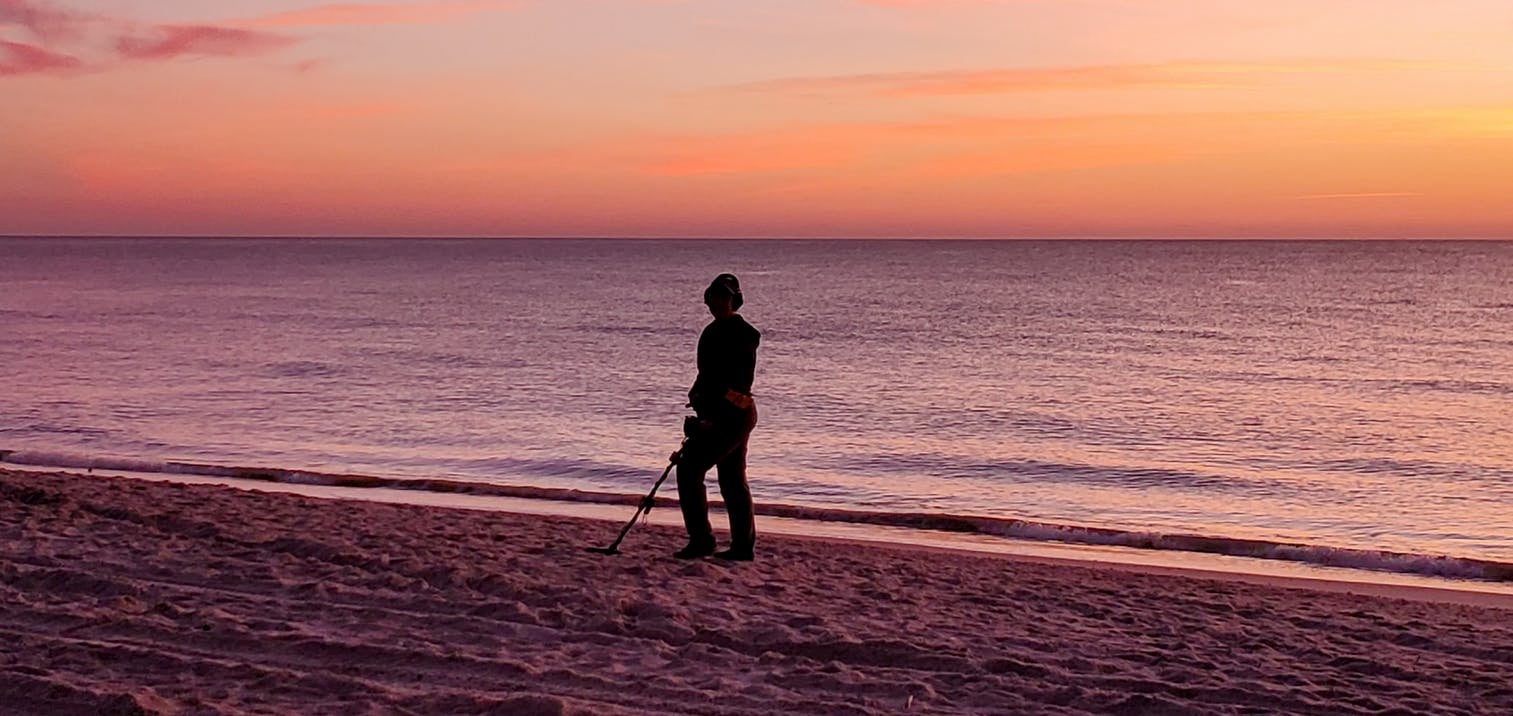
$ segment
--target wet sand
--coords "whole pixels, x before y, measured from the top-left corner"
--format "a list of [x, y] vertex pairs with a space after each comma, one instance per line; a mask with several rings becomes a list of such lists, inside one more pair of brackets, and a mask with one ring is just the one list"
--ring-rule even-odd
[[1513, 611], [1495, 606], [1447, 603], [1426, 592], [1234, 578], [785, 536], [763, 537], [756, 563], [680, 562], [667, 556], [682, 543], [677, 529], [638, 525], [615, 558], [588, 554], [584, 546], [608, 543], [620, 525], [583, 519], [320, 499], [223, 487], [0, 470], [0, 713], [350, 713], [653, 714], [1144, 713], [1497, 714], [1513, 712]]

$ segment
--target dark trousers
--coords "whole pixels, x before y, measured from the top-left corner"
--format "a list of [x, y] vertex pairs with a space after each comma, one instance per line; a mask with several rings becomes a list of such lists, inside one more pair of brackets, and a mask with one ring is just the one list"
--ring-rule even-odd
[[719, 489], [729, 517], [732, 549], [749, 549], [754, 546], [755, 536], [753, 504], [746, 476], [746, 460], [749, 437], [756, 424], [757, 414], [755, 405], [740, 415], [714, 422], [708, 429], [689, 438], [682, 451], [682, 458], [676, 467], [680, 506], [690, 541], [696, 543], [713, 543], [714, 537], [708, 514], [708, 502], [705, 485], [705, 476], [712, 467], [717, 470]]

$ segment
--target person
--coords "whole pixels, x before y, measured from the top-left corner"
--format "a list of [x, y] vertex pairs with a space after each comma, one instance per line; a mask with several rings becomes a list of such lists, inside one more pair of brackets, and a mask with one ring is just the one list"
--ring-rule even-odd
[[[708, 556], [735, 561], [752, 561], [756, 534], [752, 499], [746, 477], [746, 462], [749, 437], [757, 422], [757, 411], [751, 393], [760, 333], [737, 313], [744, 301], [737, 277], [729, 273], [718, 275], [704, 292], [704, 302], [714, 319], [701, 332], [697, 347], [697, 376], [688, 393], [688, 403], [697, 417], [685, 422], [686, 443], [675, 457], [680, 506], [689, 538], [688, 544], [673, 555], [680, 559], [694, 559]], [[731, 533], [729, 549], [718, 553], [708, 514], [705, 476], [712, 467], [717, 469], [719, 487], [728, 515]]]

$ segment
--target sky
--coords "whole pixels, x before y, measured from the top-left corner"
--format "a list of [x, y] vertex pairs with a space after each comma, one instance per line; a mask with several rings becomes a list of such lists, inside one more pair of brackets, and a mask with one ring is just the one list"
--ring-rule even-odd
[[1037, 237], [1041, 236], [1513, 237], [1513, 3], [1508, 0], [432, 0], [325, 4], [303, 0], [0, 0], [0, 235]]

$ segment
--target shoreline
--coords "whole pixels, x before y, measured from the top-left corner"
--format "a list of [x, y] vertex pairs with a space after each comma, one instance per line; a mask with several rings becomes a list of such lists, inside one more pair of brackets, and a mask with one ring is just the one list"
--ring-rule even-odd
[[[1184, 550], [1021, 539], [1008, 536], [917, 527], [774, 516], [758, 510], [764, 533], [875, 544], [886, 544], [1041, 561], [1053, 564], [1105, 566], [1118, 569], [1281, 586], [1294, 585], [1318, 590], [1513, 608], [1513, 583], [1324, 565], [1301, 561]], [[187, 484], [219, 485], [245, 491], [295, 494], [323, 498], [529, 514], [580, 517], [623, 524], [633, 510], [635, 495], [590, 494], [604, 499], [578, 501], [552, 496], [569, 491], [543, 488], [544, 498], [516, 495], [521, 489], [482, 483], [483, 494], [461, 489], [435, 491], [385, 486], [377, 482], [403, 484], [413, 481], [352, 475], [309, 474], [317, 478], [340, 477], [344, 480], [285, 481], [267, 478], [270, 469], [194, 465], [190, 463], [172, 463], [204, 468], [215, 468], [215, 472], [134, 471], [107, 467], [91, 468], [88, 475]], [[675, 498], [659, 497], [650, 521], [665, 525], [680, 525]], [[68, 469], [0, 462], [0, 470], [35, 475], [84, 475]], [[712, 510], [719, 507], [718, 500], [711, 500]], [[106, 461], [123, 464], [133, 461]]]
[[0, 658], [0, 700], [28, 712], [497, 712], [531, 714], [986, 713], [1498, 713], [1513, 709], [1513, 621], [1503, 609], [1088, 564], [782, 535], [763, 536], [754, 564], [672, 560], [681, 530], [658, 524], [637, 526], [616, 558], [587, 554], [582, 543], [612, 538], [615, 526], [588, 519], [340, 500], [205, 485], [0, 470], [0, 603], [8, 617], [0, 633], [14, 647]]

